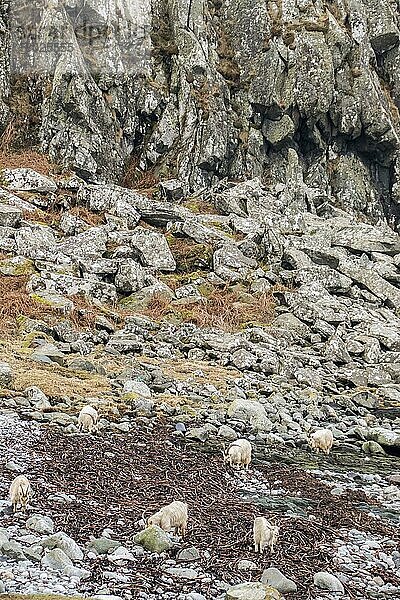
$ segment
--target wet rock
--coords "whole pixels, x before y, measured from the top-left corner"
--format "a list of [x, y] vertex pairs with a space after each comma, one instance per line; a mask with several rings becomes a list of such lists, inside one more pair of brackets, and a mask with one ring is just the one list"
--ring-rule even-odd
[[21, 561], [25, 560], [24, 552], [22, 547], [19, 543], [14, 540], [5, 541], [1, 546], [0, 553], [3, 556], [5, 556], [13, 560]]
[[164, 571], [168, 574], [179, 579], [194, 580], [195, 580], [199, 577], [198, 572], [194, 569], [178, 567], [169, 567]]
[[400, 432], [393, 431], [379, 427], [375, 428], [371, 428], [364, 432], [365, 437], [369, 440], [375, 441], [379, 444], [384, 447], [400, 448]]
[[238, 570], [247, 571], [257, 570], [258, 566], [252, 561], [246, 560], [242, 560], [238, 562], [237, 567]]
[[110, 562], [118, 564], [121, 564], [127, 561], [134, 561], [135, 559], [134, 555], [126, 548], [122, 546], [120, 546], [114, 550], [110, 554], [109, 552], [107, 557]]
[[191, 547], [185, 548], [180, 551], [177, 556], [177, 560], [179, 561], [186, 562], [191, 562], [199, 560], [200, 556], [200, 554], [198, 550], [193, 546]]

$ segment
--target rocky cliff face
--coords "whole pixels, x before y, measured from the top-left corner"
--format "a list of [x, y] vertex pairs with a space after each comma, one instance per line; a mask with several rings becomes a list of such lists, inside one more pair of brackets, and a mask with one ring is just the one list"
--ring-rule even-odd
[[222, 178], [245, 179], [261, 176], [272, 192], [297, 210], [311, 209], [322, 215], [329, 202], [353, 212], [361, 212], [374, 220], [385, 218], [395, 224], [398, 218], [399, 188], [399, 105], [400, 101], [399, 50], [399, 2], [391, 0], [364, 0], [144, 0], [95, 0], [36, 0], [37, 12], [22, 0], [16, 0], [9, 6], [3, 2], [0, 31], [0, 120], [2, 128], [24, 124], [26, 143], [40, 143], [56, 162], [73, 168], [86, 179], [119, 180], [130, 160], [145, 170], [154, 170], [161, 178], [177, 176], [195, 189], [211, 185]]

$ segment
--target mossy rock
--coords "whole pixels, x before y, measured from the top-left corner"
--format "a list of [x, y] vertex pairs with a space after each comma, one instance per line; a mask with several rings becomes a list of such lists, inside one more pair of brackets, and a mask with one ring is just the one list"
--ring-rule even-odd
[[31, 299], [44, 306], [67, 313], [71, 312], [73, 310], [74, 306], [73, 302], [67, 298], [63, 296], [45, 291], [30, 294]]
[[134, 540], [135, 544], [138, 544], [142, 546], [147, 550], [151, 552], [154, 552], [159, 554], [168, 550], [172, 548], [174, 544], [169, 535], [163, 530], [159, 527], [154, 525], [147, 528], [135, 535]]
[[121, 401], [124, 402], [128, 403], [129, 402], [133, 402], [137, 400], [140, 396], [139, 394], [132, 392], [128, 392], [130, 393], [126, 393], [121, 396]]
[[0, 273], [4, 275], [13, 276], [27, 276], [33, 274], [36, 270], [33, 261], [24, 257], [17, 256], [12, 258], [6, 258], [0, 261]]
[[25, 336], [22, 342], [22, 347], [25, 348], [30, 348], [31, 345], [33, 341], [39, 338], [45, 340], [45, 341], [50, 343], [52, 341], [51, 338], [44, 333], [39, 331], [33, 331], [25, 335]]

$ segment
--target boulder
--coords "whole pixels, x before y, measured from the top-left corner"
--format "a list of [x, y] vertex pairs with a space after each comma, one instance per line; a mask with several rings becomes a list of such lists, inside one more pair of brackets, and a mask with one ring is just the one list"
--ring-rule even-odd
[[231, 283], [243, 282], [248, 279], [252, 271], [257, 268], [257, 261], [252, 258], [246, 257], [236, 246], [225, 244], [214, 252], [213, 259], [213, 268], [216, 274], [222, 279]]
[[73, 236], [71, 236], [65, 241], [58, 245], [58, 250], [65, 255], [75, 259], [82, 259], [84, 260], [100, 258], [106, 251], [107, 235], [106, 231], [101, 227], [93, 227], [83, 232]]
[[46, 516], [38, 515], [33, 515], [27, 519], [26, 524], [27, 528], [40, 534], [53, 534], [54, 530], [54, 524], [51, 518]]
[[16, 168], [14, 169], [2, 169], [1, 175], [8, 190], [15, 191], [24, 191], [46, 193], [57, 191], [57, 186], [55, 182], [48, 177], [44, 176], [29, 168]]
[[95, 538], [91, 540], [88, 544], [88, 548], [94, 550], [97, 554], [101, 555], [106, 554], [110, 551], [114, 550], [120, 546], [121, 546], [121, 542], [105, 537], [101, 537], [99, 538]]
[[13, 383], [14, 375], [12, 370], [9, 364], [1, 361], [0, 366], [0, 388], [7, 388], [11, 387]]
[[249, 582], [236, 585], [228, 589], [224, 600], [280, 600], [282, 597], [276, 589], [258, 582]]
[[167, 533], [157, 526], [153, 525], [136, 534], [134, 538], [134, 542], [142, 546], [147, 550], [159, 554], [168, 550], [172, 548], [174, 544], [173, 543], [168, 533]]
[[345, 590], [343, 585], [337, 577], [327, 572], [319, 572], [314, 575], [314, 585], [319, 588], [342, 594], [344, 594]]
[[129, 235], [129, 245], [133, 247], [137, 253], [143, 265], [164, 271], [175, 271], [176, 267], [176, 263], [167, 242], [166, 238], [159, 232], [148, 229], [138, 227]]
[[286, 577], [278, 568], [271, 567], [263, 571], [261, 579], [262, 583], [269, 585], [276, 589], [280, 592], [285, 593], [291, 593], [297, 591], [297, 587], [296, 583], [292, 580]]
[[51, 549], [57, 548], [61, 549], [72, 561], [78, 560], [79, 561], [83, 559], [83, 553], [75, 541], [63, 532], [58, 532], [41, 540], [41, 545], [45, 548]]
[[367, 454], [374, 455], [372, 456], [380, 455], [384, 455], [386, 454], [384, 450], [380, 444], [374, 441], [367, 441], [362, 444], [362, 450]]
[[239, 421], [248, 422], [253, 427], [259, 430], [268, 430], [270, 422], [264, 407], [260, 402], [239, 398], [231, 403], [228, 409], [228, 415], [233, 419]]
[[18, 226], [21, 220], [22, 212], [19, 208], [11, 206], [4, 204], [0, 204], [0, 226], [9, 227], [14, 228]]
[[33, 261], [22, 256], [15, 256], [11, 258], [6, 258], [0, 261], [0, 273], [4, 275], [17, 276], [30, 275], [36, 272]]
[[15, 231], [15, 241], [19, 255], [36, 260], [52, 260], [57, 252], [56, 240], [53, 232], [49, 227], [40, 225], [33, 225], [29, 226], [25, 226]]
[[54, 570], [63, 572], [67, 567], [73, 567], [72, 560], [66, 555], [64, 551], [57, 547], [53, 549], [48, 551], [47, 551], [41, 560], [41, 565], [44, 567], [50, 568]]

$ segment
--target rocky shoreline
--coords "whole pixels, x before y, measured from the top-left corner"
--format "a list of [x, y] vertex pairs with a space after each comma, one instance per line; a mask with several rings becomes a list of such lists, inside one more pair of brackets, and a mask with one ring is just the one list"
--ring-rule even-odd
[[[362, 222], [332, 206], [323, 218], [310, 211], [289, 211], [256, 180], [206, 195], [225, 215], [189, 209], [190, 200], [153, 199], [116, 186], [88, 185], [78, 178], [54, 179], [22, 169], [5, 171], [0, 206], [0, 271], [5, 300], [1, 309], [0, 388], [0, 445], [3, 451], [1, 491], [4, 499], [14, 472], [30, 473], [35, 491], [29, 519], [10, 516], [8, 501], [2, 501], [0, 567], [4, 591], [50, 591], [110, 597], [193, 600], [230, 597], [229, 586], [245, 584], [234, 598], [280, 597], [267, 584], [279, 589], [287, 600], [346, 598], [359, 600], [395, 598], [400, 592], [399, 515], [399, 476], [400, 320], [397, 314], [400, 237], [386, 226]], [[194, 514], [185, 543], [163, 539], [171, 549], [160, 555], [146, 551], [136, 537], [143, 526], [142, 513], [174, 499], [177, 493], [188, 500]], [[275, 555], [261, 558], [251, 551], [251, 520], [258, 511], [278, 519], [283, 533]], [[249, 477], [232, 474], [222, 463], [222, 445], [238, 437], [247, 437], [253, 444], [255, 461]], [[308, 445], [309, 434], [322, 426], [332, 430], [336, 442], [329, 458], [313, 455]], [[77, 434], [78, 409], [90, 402], [100, 413], [99, 436]]]

